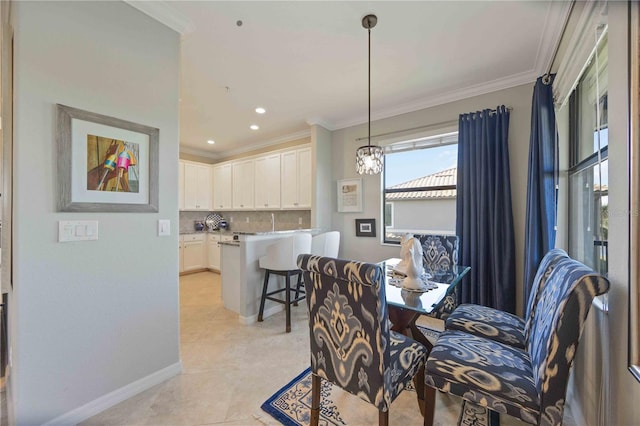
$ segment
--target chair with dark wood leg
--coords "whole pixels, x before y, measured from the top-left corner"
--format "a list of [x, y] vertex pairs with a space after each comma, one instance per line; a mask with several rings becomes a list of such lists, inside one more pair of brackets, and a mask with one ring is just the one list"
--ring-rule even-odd
[[479, 335], [456, 330], [443, 331], [432, 349], [425, 366], [425, 400], [427, 406], [424, 425], [433, 425], [434, 389], [450, 393], [499, 413], [505, 413], [531, 424], [542, 425], [561, 425], [569, 375], [588, 313], [594, 297], [606, 293], [609, 288], [609, 281], [588, 267], [562, 253], [558, 253], [559, 258], [546, 278], [545, 284], [539, 287], [536, 306], [531, 319], [524, 349]]
[[298, 266], [303, 272], [305, 289], [309, 311], [312, 383], [311, 425], [317, 425], [319, 420], [321, 380], [326, 380], [375, 406], [379, 412], [379, 425], [387, 425], [390, 405], [400, 393], [423, 367], [427, 349], [421, 344], [408, 337], [390, 330], [382, 269], [379, 265], [311, 255], [301, 255], [298, 259]]

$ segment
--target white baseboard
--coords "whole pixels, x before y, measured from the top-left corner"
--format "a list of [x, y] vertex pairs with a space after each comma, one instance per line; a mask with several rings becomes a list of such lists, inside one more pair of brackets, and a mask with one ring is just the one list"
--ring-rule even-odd
[[77, 424], [111, 407], [175, 376], [182, 372], [182, 365], [180, 361], [176, 363], [109, 393], [73, 410], [45, 423], [48, 426]]
[[[265, 310], [263, 314], [263, 319], [268, 317], [284, 310], [284, 305], [279, 304], [277, 305]], [[244, 325], [249, 325], [255, 323], [257, 320], [258, 314], [249, 316], [245, 317], [246, 316], [239, 315], [239, 322]]]

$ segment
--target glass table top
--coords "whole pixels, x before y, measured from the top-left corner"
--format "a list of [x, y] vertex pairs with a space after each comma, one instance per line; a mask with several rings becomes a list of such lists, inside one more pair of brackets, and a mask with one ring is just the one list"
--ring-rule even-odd
[[425, 291], [407, 290], [402, 288], [403, 275], [398, 274], [395, 270], [395, 266], [402, 260], [398, 258], [391, 258], [379, 263], [383, 268], [385, 279], [385, 290], [387, 303], [394, 306], [415, 311], [424, 314], [430, 314], [438, 305], [444, 299], [445, 295], [450, 288], [459, 284], [464, 276], [470, 271], [470, 267], [466, 266], [454, 266], [451, 271], [434, 276], [427, 275], [423, 277], [431, 289]]

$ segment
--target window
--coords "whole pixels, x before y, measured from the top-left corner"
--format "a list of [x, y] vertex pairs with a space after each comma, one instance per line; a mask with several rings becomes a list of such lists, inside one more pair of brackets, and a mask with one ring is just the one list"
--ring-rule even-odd
[[383, 199], [384, 225], [384, 243], [399, 243], [402, 235], [406, 233], [419, 234], [455, 234], [456, 217], [457, 142], [458, 132], [453, 132], [422, 139], [400, 142], [385, 147], [384, 172], [384, 195]]
[[592, 58], [570, 98], [570, 158], [569, 181], [569, 254], [602, 274], [607, 274], [608, 222], [608, 124], [607, 37], [605, 36], [597, 47], [596, 54]]

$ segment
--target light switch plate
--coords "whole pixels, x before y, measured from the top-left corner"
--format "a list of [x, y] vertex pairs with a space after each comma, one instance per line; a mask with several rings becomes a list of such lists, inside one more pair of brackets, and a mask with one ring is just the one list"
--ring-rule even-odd
[[160, 219], [162, 220], [158, 220], [158, 236], [170, 236], [170, 220], [166, 220]]
[[98, 221], [92, 220], [88, 220], [86, 221], [59, 221], [59, 229], [58, 242], [89, 241], [94, 240], [98, 240]]

